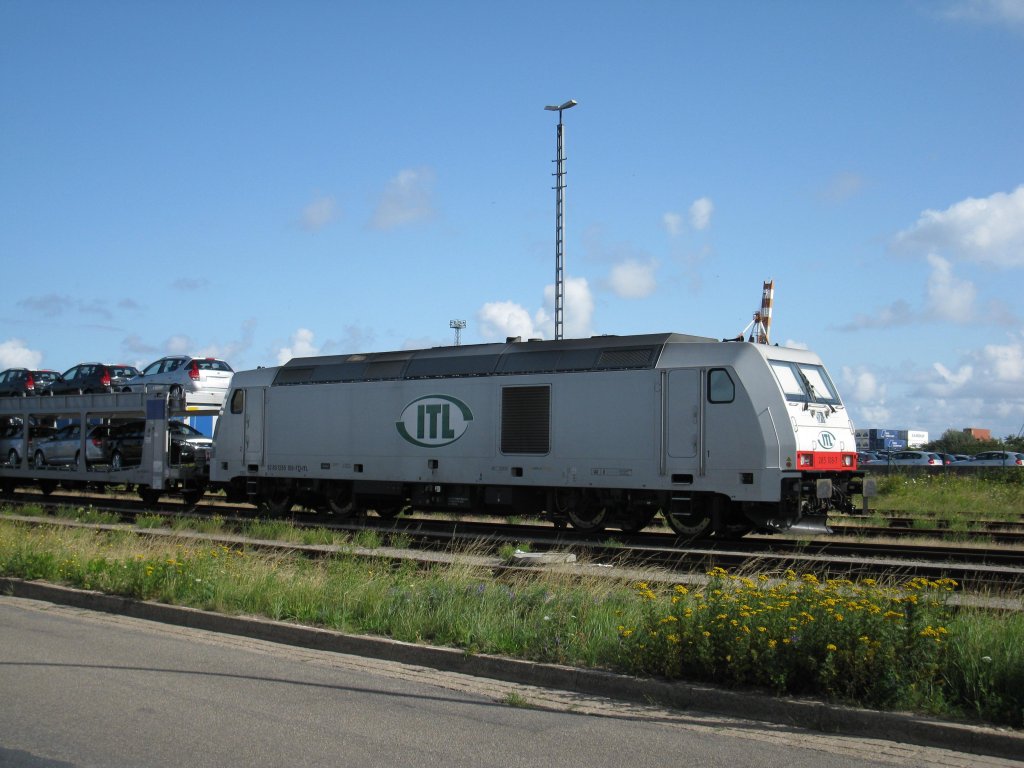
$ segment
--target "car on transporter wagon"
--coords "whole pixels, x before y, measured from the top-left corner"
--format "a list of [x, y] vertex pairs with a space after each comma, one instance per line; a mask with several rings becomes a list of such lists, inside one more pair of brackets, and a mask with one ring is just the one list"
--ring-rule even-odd
[[37, 370], [22, 368], [11, 368], [0, 373], [0, 396], [9, 396], [24, 397], [38, 394], [60, 378], [59, 372], [45, 369]]
[[[0, 427], [0, 459], [6, 466], [17, 467], [21, 465], [24, 440], [24, 422], [20, 419], [8, 421]], [[31, 457], [37, 442], [51, 436], [56, 433], [57, 429], [51, 426], [31, 424], [29, 430], [28, 450], [25, 455]]]
[[126, 382], [140, 372], [132, 365], [99, 363], [92, 362], [79, 364], [61, 374], [58, 380], [47, 386], [40, 394], [51, 395], [108, 393], [121, 391]]
[[172, 398], [183, 398], [190, 404], [217, 406], [222, 405], [234, 374], [233, 370], [227, 362], [216, 358], [173, 355], [162, 358], [145, 367], [141, 373], [128, 381], [121, 391], [140, 392], [168, 392]]
[[[146, 437], [146, 421], [142, 419], [125, 422], [111, 427], [107, 440], [106, 449], [111, 469], [117, 471], [126, 466], [139, 465], [142, 459], [143, 447]], [[199, 453], [212, 451], [213, 440], [190, 425], [177, 420], [168, 421], [167, 428], [170, 439], [168, 458], [168, 463], [173, 466], [194, 464]]]
[[[76, 469], [81, 468], [82, 426], [77, 422], [72, 422], [61, 427], [53, 434], [36, 442], [32, 454], [33, 467], [39, 469], [56, 466], [70, 467]], [[85, 463], [86, 468], [99, 464], [109, 464], [109, 443], [108, 439], [111, 428], [109, 424], [87, 425], [85, 441], [86, 456]]]

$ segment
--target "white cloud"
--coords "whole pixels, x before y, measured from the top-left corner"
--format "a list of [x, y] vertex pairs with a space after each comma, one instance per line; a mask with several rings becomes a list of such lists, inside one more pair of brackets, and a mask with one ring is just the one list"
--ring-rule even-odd
[[968, 198], [942, 211], [925, 210], [913, 226], [896, 234], [894, 244], [899, 247], [921, 248], [933, 252], [940, 252], [978, 263], [996, 267], [1011, 268], [1024, 266], [1024, 184], [1009, 194], [996, 193], [986, 198]]
[[655, 291], [657, 284], [654, 273], [658, 265], [656, 261], [650, 260], [644, 263], [634, 259], [629, 259], [612, 267], [609, 279], [609, 285], [614, 292], [621, 297], [634, 299], [647, 297]]
[[535, 326], [534, 321], [527, 309], [512, 301], [500, 301], [486, 303], [477, 313], [482, 337], [489, 340], [495, 340], [518, 336], [524, 339], [542, 337], [542, 332]]
[[963, 352], [953, 361], [935, 361], [924, 367], [907, 363], [891, 369], [884, 369], [871, 365], [843, 368], [841, 392], [857, 427], [926, 430], [934, 440], [948, 429], [971, 427], [989, 428], [997, 438], [1016, 433], [1024, 421], [1024, 332], [1011, 333], [1005, 344], [994, 343]]
[[28, 348], [23, 340], [12, 338], [0, 343], [0, 370], [11, 368], [23, 368], [36, 369], [40, 367], [43, 357], [43, 353]]
[[240, 337], [225, 344], [211, 344], [201, 348], [198, 352], [199, 355], [214, 357], [230, 362], [240, 360], [251, 347], [253, 342], [257, 320], [251, 317], [242, 322]]
[[45, 316], [52, 317], [62, 314], [63, 312], [74, 300], [70, 297], [51, 293], [41, 296], [24, 298], [18, 301], [17, 305], [28, 310]]
[[135, 359], [136, 366], [141, 368], [153, 361], [153, 358], [159, 354], [159, 349], [147, 343], [137, 334], [130, 334], [121, 341], [121, 349], [132, 355], [145, 355], [146, 360]]
[[[481, 338], [488, 340], [501, 340], [505, 338], [519, 336], [524, 339], [533, 338], [553, 338], [555, 329], [554, 284], [546, 286], [544, 293], [544, 306], [533, 313], [518, 303], [511, 301], [488, 302], [477, 313]], [[594, 302], [587, 279], [581, 278], [566, 278], [563, 323], [563, 338], [582, 338], [592, 336], [591, 324], [594, 308]]]
[[319, 355], [320, 349], [313, 343], [314, 335], [313, 331], [305, 328], [299, 328], [292, 336], [290, 342], [290, 346], [284, 347], [278, 350], [277, 359], [279, 365], [283, 365], [293, 358], [298, 357], [307, 357]]
[[689, 210], [691, 226], [698, 231], [706, 229], [710, 224], [711, 217], [714, 210], [714, 205], [710, 198], [706, 197], [701, 197], [692, 203]]
[[1001, 24], [1024, 29], [1024, 3], [1019, 0], [955, 0], [942, 9], [942, 15], [951, 20], [966, 20], [984, 23]]
[[989, 344], [977, 349], [964, 351], [955, 362], [934, 361], [927, 369], [911, 369], [894, 374], [905, 387], [906, 410], [916, 408], [922, 420], [929, 419], [938, 423], [932, 428], [940, 432], [947, 428], [973, 426], [992, 429], [997, 436], [1015, 433], [1024, 419], [1024, 333], [1010, 334], [1006, 344]]
[[842, 172], [830, 179], [825, 188], [821, 191], [820, 195], [824, 200], [835, 203], [844, 201], [853, 197], [864, 188], [864, 180], [861, 175], [851, 172]]
[[976, 290], [972, 281], [955, 279], [950, 262], [934, 254], [929, 254], [927, 258], [932, 270], [927, 286], [927, 296], [929, 311], [934, 317], [958, 323], [969, 322], [972, 318]]
[[[587, 279], [582, 277], [568, 277], [565, 281], [565, 288], [563, 324], [563, 338], [584, 338], [593, 335], [592, 324], [594, 301]], [[548, 330], [547, 336], [554, 338], [555, 285], [551, 284], [544, 288], [545, 308], [537, 313], [537, 317]]]
[[425, 167], [417, 169], [404, 169], [388, 182], [371, 220], [370, 224], [373, 229], [388, 230], [429, 219], [435, 214], [432, 199], [432, 186], [434, 179], [434, 173], [432, 169]]
[[850, 322], [837, 328], [843, 331], [857, 331], [872, 328], [889, 328], [909, 325], [918, 319], [917, 315], [905, 300], [897, 300], [889, 305], [881, 308], [869, 314], [860, 313]]
[[984, 368], [992, 373], [996, 383], [1022, 387], [1020, 391], [1024, 394], [1024, 344], [1020, 340], [1006, 345], [986, 345], [980, 354]]
[[864, 367], [852, 368], [843, 366], [842, 371], [844, 386], [844, 397], [854, 402], [865, 403], [871, 403], [884, 400], [886, 393], [886, 387], [874, 372]]
[[308, 231], [318, 231], [331, 222], [336, 216], [336, 205], [332, 196], [322, 196], [309, 203], [303, 210], [300, 220], [301, 227]]
[[674, 212], [665, 212], [662, 217], [662, 222], [664, 227], [670, 236], [675, 237], [679, 235], [682, 231], [683, 223], [682, 216]]
[[933, 370], [937, 373], [939, 378], [929, 383], [928, 387], [936, 396], [949, 397], [955, 394], [971, 381], [974, 373], [973, 367], [969, 365], [962, 365], [954, 372], [941, 363], [935, 361], [932, 365]]
[[192, 354], [193, 347], [193, 343], [190, 337], [181, 335], [175, 335], [167, 339], [164, 344], [164, 348], [167, 350], [167, 354], [180, 355]]
[[923, 308], [915, 308], [904, 300], [898, 300], [869, 314], [858, 314], [852, 321], [838, 328], [844, 331], [856, 331], [871, 328], [889, 328], [940, 321], [962, 324], [978, 321], [989, 322], [1005, 316], [998, 306], [991, 306], [983, 318], [977, 318], [974, 307], [977, 291], [972, 281], [956, 277], [951, 262], [931, 252], [927, 257], [931, 270], [926, 283]]

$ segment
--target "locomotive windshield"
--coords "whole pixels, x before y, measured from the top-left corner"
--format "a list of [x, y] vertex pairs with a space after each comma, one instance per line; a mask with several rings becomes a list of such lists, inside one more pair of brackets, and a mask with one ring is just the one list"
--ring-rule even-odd
[[832, 406], [841, 405], [838, 394], [823, 366], [787, 361], [771, 360], [770, 364], [788, 401], [793, 402], [816, 403]]

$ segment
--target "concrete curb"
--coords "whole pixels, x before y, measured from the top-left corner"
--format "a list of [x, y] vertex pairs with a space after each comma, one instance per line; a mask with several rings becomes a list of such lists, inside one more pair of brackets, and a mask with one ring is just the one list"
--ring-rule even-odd
[[942, 721], [901, 713], [890, 713], [839, 706], [815, 700], [778, 698], [763, 694], [725, 690], [710, 686], [629, 677], [600, 671], [531, 662], [481, 654], [470, 655], [457, 649], [419, 645], [382, 638], [346, 634], [334, 631], [259, 618], [226, 615], [19, 579], [0, 578], [0, 593], [13, 596], [305, 648], [382, 659], [468, 675], [647, 704], [658, 703], [677, 709], [689, 709], [857, 737], [872, 738], [1018, 760], [1024, 755], [1024, 732]]

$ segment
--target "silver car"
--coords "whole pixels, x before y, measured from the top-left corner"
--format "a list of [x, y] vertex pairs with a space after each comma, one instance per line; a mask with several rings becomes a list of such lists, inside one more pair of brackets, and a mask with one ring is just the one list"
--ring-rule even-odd
[[990, 451], [977, 454], [970, 462], [967, 466], [1009, 466], [1024, 467], [1024, 453], [1005, 451]]
[[[8, 466], [17, 467], [21, 466], [24, 428], [20, 421], [16, 423], [10, 423], [0, 430], [0, 459]], [[53, 435], [57, 430], [53, 427], [32, 425], [29, 429], [28, 451], [24, 454], [32, 457], [35, 445], [38, 441]]]
[[922, 451], [903, 451], [892, 454], [888, 463], [892, 465], [901, 466], [928, 466], [941, 467], [945, 465], [942, 457], [937, 453]]
[[[60, 428], [52, 435], [36, 442], [33, 454], [33, 465], [36, 469], [51, 466], [69, 466], [80, 469], [81, 449], [81, 426], [77, 423], [71, 423]], [[88, 428], [85, 441], [86, 453], [86, 467], [96, 464], [108, 462], [108, 438], [110, 425], [96, 425]]]
[[184, 398], [187, 404], [219, 406], [223, 404], [233, 376], [233, 370], [229, 364], [220, 359], [185, 356], [167, 356], [150, 364], [138, 375], [128, 381], [123, 391], [140, 392], [155, 392], [168, 391], [173, 398]]

